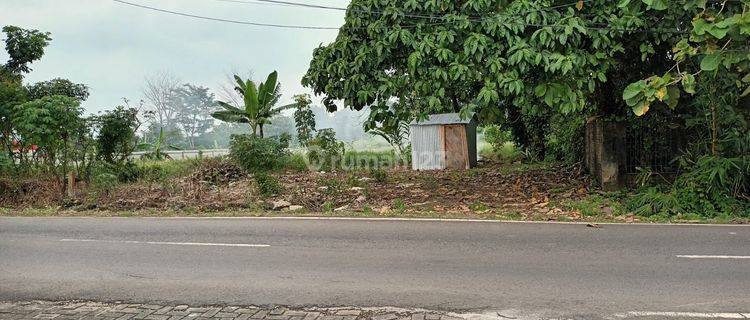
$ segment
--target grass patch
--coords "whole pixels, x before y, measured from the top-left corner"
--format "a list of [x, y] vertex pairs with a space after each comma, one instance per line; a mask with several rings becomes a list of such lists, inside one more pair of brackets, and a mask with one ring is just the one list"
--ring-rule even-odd
[[161, 161], [147, 160], [134, 162], [138, 169], [139, 175], [138, 179], [142, 181], [153, 182], [162, 182], [177, 177], [187, 176], [193, 172], [200, 164], [205, 159], [185, 159], [181, 160], [167, 160]]
[[605, 196], [597, 195], [592, 195], [580, 200], [564, 200], [556, 205], [567, 210], [574, 210], [580, 212], [583, 217], [608, 217], [621, 216], [627, 214], [626, 208], [614, 194]]
[[481, 158], [486, 159], [497, 162], [504, 163], [510, 163], [522, 160], [523, 156], [516, 146], [511, 142], [506, 142], [499, 148], [494, 148], [489, 144], [482, 144], [480, 147], [479, 154]]
[[261, 195], [265, 197], [270, 197], [281, 194], [284, 190], [278, 179], [266, 173], [259, 172], [259, 173], [254, 174], [254, 178], [256, 186]]

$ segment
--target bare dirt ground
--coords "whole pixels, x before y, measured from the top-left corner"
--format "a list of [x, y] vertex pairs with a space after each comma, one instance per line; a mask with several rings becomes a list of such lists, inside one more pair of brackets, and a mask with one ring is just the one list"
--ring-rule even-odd
[[565, 200], [574, 201], [587, 196], [591, 191], [590, 184], [577, 167], [557, 167], [544, 164], [512, 164], [484, 163], [479, 168], [457, 171], [429, 171], [417, 172], [402, 168], [390, 170], [383, 176], [368, 171], [310, 172], [285, 172], [273, 174], [282, 183], [284, 191], [277, 195], [268, 197], [261, 196], [252, 178], [231, 165], [219, 164], [197, 168], [190, 175], [171, 178], [162, 181], [144, 182], [122, 185], [109, 189], [96, 189], [80, 184], [75, 199], [64, 200], [59, 196], [61, 188], [53, 181], [21, 181], [12, 193], [7, 181], [0, 190], [0, 207], [17, 209], [57, 207], [62, 210], [130, 211], [149, 210], [209, 212], [236, 210], [260, 211], [289, 210], [289, 206], [304, 213], [344, 213], [397, 216], [401, 215], [503, 218], [530, 220], [585, 220], [580, 212], [557, 205]]

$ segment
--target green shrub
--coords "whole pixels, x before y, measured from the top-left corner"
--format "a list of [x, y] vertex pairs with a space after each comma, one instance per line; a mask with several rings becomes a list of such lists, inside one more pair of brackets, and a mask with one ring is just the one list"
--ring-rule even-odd
[[664, 188], [650, 187], [639, 190], [636, 195], [627, 201], [628, 209], [637, 214], [643, 216], [657, 215], [671, 217], [676, 215], [697, 214], [706, 218], [713, 218], [719, 216], [726, 216], [745, 217], [750, 216], [750, 202], [747, 201], [750, 181], [750, 157], [728, 158], [721, 157], [703, 156], [694, 163], [685, 166], [687, 171], [678, 178], [671, 187]]
[[398, 198], [394, 200], [393, 205], [394, 209], [399, 213], [403, 214], [406, 210], [407, 207], [403, 199], [399, 198]]
[[[92, 184], [96, 185], [104, 180], [111, 180], [113, 175], [117, 183], [128, 183], [137, 181], [141, 176], [141, 169], [134, 162], [129, 161], [118, 164], [99, 161], [92, 165], [91, 176]], [[104, 178], [100, 177], [104, 175]]]
[[504, 147], [505, 143], [511, 142], [512, 137], [509, 131], [502, 130], [500, 126], [495, 125], [491, 125], [484, 128], [484, 136], [486, 141], [492, 146], [495, 151], [499, 150]]
[[573, 164], [584, 158], [585, 134], [586, 117], [582, 115], [564, 115], [555, 114], [550, 120], [549, 129], [545, 137], [546, 156], [546, 160], [551, 161], [561, 161], [566, 164]]
[[136, 162], [138, 169], [138, 179], [143, 181], [154, 182], [161, 182], [175, 177], [186, 176], [192, 173], [196, 167], [203, 161], [199, 159], [186, 159], [184, 160], [144, 161]]
[[232, 157], [244, 170], [254, 173], [263, 171], [279, 169], [286, 163], [290, 154], [287, 149], [289, 144], [288, 136], [264, 138], [250, 135], [232, 135], [230, 143], [230, 153]]
[[382, 169], [373, 169], [369, 172], [374, 180], [379, 183], [383, 183], [387, 182], [388, 178], [388, 175], [386, 171]]
[[111, 173], [103, 172], [97, 174], [92, 177], [92, 184], [95, 188], [102, 189], [107, 191], [111, 190], [117, 186], [120, 182], [117, 175]]
[[648, 217], [656, 215], [665, 216], [673, 216], [679, 214], [684, 211], [682, 204], [671, 191], [665, 192], [656, 187], [649, 187], [641, 190], [627, 201], [627, 207], [630, 212], [640, 216]]
[[304, 155], [299, 153], [295, 153], [286, 158], [286, 164], [284, 164], [284, 168], [294, 171], [303, 172], [308, 171], [308, 167]]
[[308, 142], [308, 156], [310, 163], [317, 167], [322, 169], [327, 168], [338, 168], [342, 161], [345, 150], [344, 144], [336, 139], [335, 131], [332, 129], [323, 129], [318, 131], [316, 137]]
[[97, 118], [100, 125], [99, 133], [96, 139], [98, 153], [97, 157], [100, 159], [110, 163], [120, 163], [125, 162], [132, 153], [136, 147], [136, 131], [139, 126], [138, 113], [135, 108], [127, 108], [120, 106], [113, 110], [106, 112]]
[[13, 169], [12, 160], [8, 158], [8, 156], [4, 153], [0, 153], [0, 175], [8, 173], [11, 173]]
[[268, 197], [275, 196], [281, 194], [284, 190], [281, 184], [278, 179], [264, 172], [256, 172], [253, 177], [255, 181], [256, 186], [261, 195]]

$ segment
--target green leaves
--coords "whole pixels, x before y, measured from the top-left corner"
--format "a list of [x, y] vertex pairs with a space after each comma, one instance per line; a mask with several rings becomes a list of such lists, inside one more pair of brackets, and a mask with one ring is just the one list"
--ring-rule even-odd
[[480, 91], [478, 97], [480, 101], [484, 103], [485, 105], [489, 105], [493, 103], [499, 102], [499, 94], [496, 89], [496, 84], [492, 82], [487, 82], [484, 87]]
[[661, 11], [667, 9], [668, 7], [666, 0], [642, 0], [648, 7], [650, 9], [657, 10]]
[[695, 86], [695, 78], [692, 74], [686, 73], [684, 73], [681, 80], [681, 83], [685, 92], [689, 93], [690, 94], [694, 94], [696, 93]]
[[653, 76], [645, 80], [638, 81], [627, 86], [623, 93], [622, 98], [631, 109], [636, 116], [641, 116], [647, 113], [654, 102], [663, 102], [671, 109], [677, 108], [681, 94], [670, 74], [667, 74], [661, 77]]
[[243, 95], [243, 108], [241, 109], [234, 106], [229, 103], [219, 101], [216, 103], [226, 110], [212, 113], [212, 117], [221, 121], [240, 123], [249, 123], [253, 130], [253, 134], [256, 134], [258, 126], [261, 126], [261, 134], [263, 125], [270, 123], [270, 118], [287, 108], [291, 108], [293, 105], [278, 108], [274, 108], [280, 96], [280, 86], [278, 83], [278, 73], [275, 71], [269, 74], [265, 82], [262, 82], [257, 85], [251, 80], [246, 81], [236, 75], [234, 77], [237, 84], [236, 91]]
[[646, 86], [646, 81], [642, 80], [631, 84], [627, 86], [623, 93], [623, 99], [626, 101], [632, 101], [627, 104], [631, 106], [635, 104], [635, 101], [631, 100], [642, 94]]
[[[691, 35], [676, 39], [671, 58], [675, 61], [672, 74], [668, 73], [661, 77], [655, 76], [630, 84], [623, 93], [623, 97], [636, 114], [645, 114], [653, 102], [662, 101], [671, 108], [677, 107], [680, 96], [679, 84], [687, 94], [696, 94], [696, 81], [721, 81], [732, 79], [739, 90], [744, 90], [740, 95], [750, 94], [749, 90], [738, 80], [750, 67], [750, 55], [747, 48], [748, 38], [750, 34], [750, 5], [747, 1], [723, 2], [719, 5], [707, 5], [707, 0], [686, 0], [681, 9], [686, 11], [682, 21], [676, 19], [675, 24], [687, 24], [687, 18], [692, 26]], [[659, 0], [641, 0], [651, 10], [665, 10]], [[712, 93], [707, 99], [720, 99], [719, 94]], [[627, 0], [620, 3], [624, 7], [629, 6], [632, 1]], [[736, 94], [740, 91], [721, 93], [721, 95]], [[703, 72], [702, 80], [695, 78]], [[642, 44], [641, 51], [645, 51]], [[700, 66], [697, 71], [695, 66]]]
[[701, 70], [706, 71], [712, 71], [716, 70], [719, 66], [721, 62], [721, 54], [719, 53], [712, 53], [714, 54], [709, 54], [703, 57], [701, 61], [700, 66]]

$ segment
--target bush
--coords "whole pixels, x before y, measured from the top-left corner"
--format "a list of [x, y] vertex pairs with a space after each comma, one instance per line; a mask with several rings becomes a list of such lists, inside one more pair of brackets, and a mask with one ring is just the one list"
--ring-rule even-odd
[[345, 152], [345, 148], [344, 143], [337, 140], [334, 129], [323, 129], [317, 132], [316, 137], [308, 142], [308, 156], [310, 163], [320, 168], [337, 168], [340, 164], [339, 162], [343, 160], [343, 156]]
[[288, 157], [285, 165], [283, 166], [287, 169], [300, 172], [303, 172], [308, 170], [307, 164], [304, 155], [299, 153], [295, 153]]
[[289, 140], [287, 136], [265, 138], [249, 135], [232, 135], [230, 143], [230, 153], [232, 158], [246, 171], [253, 173], [277, 169], [281, 168], [286, 162], [290, 154], [287, 149], [289, 145]]
[[373, 169], [369, 172], [374, 180], [379, 183], [383, 183], [387, 182], [388, 178], [387, 172], [385, 170], [381, 169]]
[[750, 157], [728, 158], [721, 157], [703, 156], [694, 163], [687, 166], [685, 173], [678, 177], [671, 187], [660, 189], [656, 187], [648, 187], [641, 190], [627, 202], [628, 208], [636, 214], [643, 216], [659, 215], [669, 217], [677, 215], [696, 214], [708, 218], [719, 216], [726, 216], [745, 217], [750, 216], [750, 203], [747, 199], [750, 188]]
[[484, 128], [484, 135], [485, 139], [493, 148], [493, 150], [498, 151], [502, 149], [507, 143], [512, 141], [511, 132], [502, 130], [499, 126], [495, 125], [491, 125]]
[[114, 176], [115, 182], [124, 183], [136, 182], [141, 176], [140, 168], [134, 163], [129, 161], [120, 164], [116, 164], [100, 161], [92, 165], [92, 170], [91, 177], [93, 185], [97, 185], [105, 180], [112, 180]]
[[108, 172], [105, 172], [94, 175], [91, 182], [94, 187], [108, 191], [109, 191], [116, 187], [120, 182], [117, 175]]
[[128, 109], [124, 107], [117, 107], [115, 110], [109, 111], [97, 118], [100, 125], [99, 134], [96, 140], [98, 154], [98, 158], [110, 163], [120, 163], [125, 162], [132, 153], [136, 146], [136, 137], [135, 133], [139, 126], [139, 122], [137, 116], [137, 110], [132, 108]]
[[546, 152], [546, 160], [551, 161], [561, 161], [566, 164], [573, 164], [584, 159], [585, 149], [585, 130], [586, 118], [582, 115], [566, 115], [566, 116], [555, 114], [550, 120], [550, 126], [545, 138]]
[[0, 175], [8, 173], [11, 173], [13, 169], [12, 160], [8, 158], [8, 156], [4, 153], [0, 153]]
[[199, 159], [188, 159], [184, 160], [151, 161], [143, 161], [137, 163], [138, 180], [150, 182], [159, 182], [167, 180], [174, 177], [190, 175], [201, 162]]
[[255, 181], [256, 187], [262, 196], [269, 197], [281, 194], [284, 190], [278, 179], [264, 172], [256, 172], [253, 177]]

